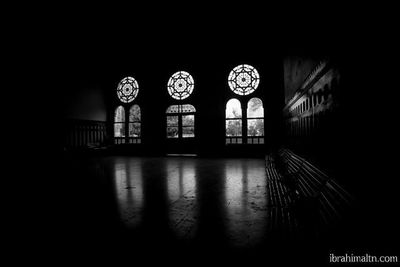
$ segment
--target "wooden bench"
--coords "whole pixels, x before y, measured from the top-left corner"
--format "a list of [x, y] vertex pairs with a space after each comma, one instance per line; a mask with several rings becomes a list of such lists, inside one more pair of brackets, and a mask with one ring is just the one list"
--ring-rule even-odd
[[295, 217], [295, 226], [289, 226], [289, 228], [297, 227], [306, 229], [306, 231], [312, 231], [316, 230], [320, 232], [332, 227], [341, 220], [344, 214], [348, 211], [352, 204], [353, 200], [352, 196], [336, 182], [336, 180], [326, 174], [310, 162], [288, 149], [281, 149], [277, 155], [269, 155], [266, 157], [267, 185], [267, 190], [269, 195], [269, 205], [272, 207], [280, 207], [281, 210], [287, 210], [288, 214], [287, 217]]

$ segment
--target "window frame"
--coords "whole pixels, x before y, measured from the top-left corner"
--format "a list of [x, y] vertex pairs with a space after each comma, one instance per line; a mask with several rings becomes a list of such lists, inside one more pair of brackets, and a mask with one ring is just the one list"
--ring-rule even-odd
[[[114, 145], [129, 144], [142, 144], [142, 121], [143, 111], [140, 105], [139, 96], [139, 85], [136, 79], [131, 76], [126, 76], [119, 81], [116, 90], [116, 96], [115, 107], [113, 117], [114, 118], [113, 125], [113, 141]], [[121, 94], [123, 89], [123, 84], [132, 84], [133, 92], [129, 96], [134, 97], [131, 99], [127, 96], [121, 98]], [[115, 118], [116, 111], [119, 107], [123, 107], [123, 114], [124, 118], [122, 122], [116, 121], [116, 116]], [[136, 124], [139, 124], [139, 136], [130, 136], [130, 127]], [[124, 127], [123, 133], [124, 132], [123, 136], [117, 137], [115, 135], [115, 125], [120, 124]], [[139, 108], [139, 118], [131, 120], [131, 111], [135, 105]]]
[[[241, 101], [238, 98], [234, 97], [232, 98], [231, 98], [226, 102], [225, 109], [225, 144], [242, 144], [243, 142], [243, 110]], [[227, 118], [227, 115], [228, 103], [233, 100], [237, 100], [239, 102], [240, 106], [240, 118]], [[240, 135], [236, 135], [230, 136], [227, 135], [227, 126], [229, 121], [239, 121], [240, 123]]]
[[[247, 137], [246, 143], [249, 144], [264, 144], [265, 142], [265, 120], [264, 103], [260, 97], [254, 96], [247, 101], [246, 110], [246, 121], [247, 119], [246, 128], [246, 139]], [[257, 99], [261, 101], [262, 113], [263, 111], [262, 117], [249, 117], [248, 112], [249, 106], [248, 106], [250, 102], [253, 99]], [[264, 126], [263, 135], [257, 136], [250, 136], [248, 130], [249, 132], [249, 120], [262, 120], [263, 126]]]
[[[174, 104], [169, 106], [168, 106], [166, 111], [165, 113], [166, 125], [165, 129], [166, 131], [166, 138], [169, 140], [193, 139], [196, 138], [196, 108], [191, 104]], [[183, 116], [187, 116], [189, 115], [193, 115], [193, 126], [188, 125], [186, 126], [183, 125]], [[183, 134], [183, 128], [190, 128], [188, 127], [193, 127], [193, 136], [191, 137], [184, 137]], [[173, 128], [171, 127], [178, 128], [178, 133], [177, 137], [169, 137], [168, 134], [168, 128]], [[168, 126], [168, 117], [176, 117], [174, 116], [178, 117], [178, 123], [175, 127], [175, 125]], [[187, 112], [183, 112], [182, 107], [182, 106], [186, 105], [190, 105], [192, 108], [193, 106], [194, 111]], [[171, 112], [167, 111], [174, 106], [178, 106], [178, 111], [176, 112]]]
[[[225, 145], [229, 146], [234, 145], [265, 145], [265, 113], [264, 102], [261, 96], [257, 94], [251, 94], [243, 96], [239, 96], [235, 94], [230, 97], [226, 102], [225, 107]], [[248, 136], [248, 121], [253, 119], [263, 119], [264, 128], [264, 132], [263, 136]], [[263, 109], [263, 117], [248, 117], [247, 111], [249, 101], [254, 98], [258, 98], [261, 101]], [[228, 102], [233, 99], [237, 99], [240, 103], [241, 107], [241, 118], [226, 118], [226, 111]], [[241, 120], [241, 136], [227, 136], [226, 127], [228, 120]]]
[[[113, 134], [114, 144], [121, 144], [125, 143], [126, 133], [126, 111], [125, 106], [121, 104], [122, 105], [118, 105], [114, 110], [113, 117], [114, 117], [113, 126]], [[116, 136], [116, 125], [122, 125], [123, 131], [122, 130], [123, 134], [122, 136]], [[117, 120], [117, 113], [119, 108], [122, 108], [122, 117], [121, 121]]]
[[[127, 131], [128, 129], [127, 142], [130, 144], [140, 144], [142, 140], [142, 109], [141, 109], [139, 104], [135, 103], [130, 106], [129, 111], [127, 125], [128, 126]], [[130, 125], [134, 125], [135, 123], [138, 124], [139, 124], [139, 135], [137, 136], [130, 136]], [[137, 120], [131, 120], [131, 111], [134, 106], [137, 106], [139, 110], [139, 119]]]

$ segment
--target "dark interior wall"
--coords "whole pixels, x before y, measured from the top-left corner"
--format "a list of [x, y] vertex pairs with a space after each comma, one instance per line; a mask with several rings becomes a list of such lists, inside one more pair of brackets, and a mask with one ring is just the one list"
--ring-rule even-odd
[[315, 58], [303, 56], [288, 56], [284, 58], [283, 66], [284, 64], [284, 77], [285, 99], [286, 104], [293, 96], [296, 90], [299, 88], [310, 73], [317, 64], [319, 62]]
[[91, 77], [86, 77], [82, 79], [76, 80], [76, 82], [63, 89], [63, 92], [60, 93], [63, 94], [63, 109], [64, 113], [63, 115], [65, 119], [77, 119], [81, 120], [102, 121], [106, 121], [107, 117], [107, 110], [105, 97], [104, 92], [101, 85], [97, 80], [97, 78]]

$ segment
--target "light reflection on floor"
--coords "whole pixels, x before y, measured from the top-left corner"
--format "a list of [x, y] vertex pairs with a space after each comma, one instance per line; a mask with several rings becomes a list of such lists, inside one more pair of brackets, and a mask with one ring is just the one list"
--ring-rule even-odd
[[[121, 220], [130, 228], [139, 227], [143, 222], [142, 217], [148, 207], [146, 203], [146, 192], [166, 192], [165, 195], [160, 194], [158, 201], [166, 202], [164, 206], [167, 210], [169, 227], [177, 238], [192, 239], [202, 232], [198, 228], [202, 225], [207, 225], [207, 230], [220, 222], [213, 221], [201, 224], [199, 220], [222, 220], [221, 224], [226, 226], [225, 233], [229, 242], [236, 246], [250, 246], [260, 241], [266, 228], [266, 184], [265, 165], [263, 159], [205, 159], [172, 157], [174, 158], [116, 158], [115, 163], [114, 174], [116, 193]], [[214, 213], [210, 219], [208, 212]], [[151, 189], [162, 186], [155, 191]], [[212, 203], [214, 201], [222, 203]]]
[[143, 205], [142, 166], [140, 161], [129, 159], [123, 159], [115, 163], [115, 177], [114, 175], [115, 182], [116, 194], [119, 206], [119, 210], [122, 221], [127, 225], [131, 227], [137, 226], [141, 220], [141, 214]]
[[259, 242], [264, 235], [267, 220], [266, 199], [266, 181], [264, 168], [252, 161], [241, 162], [227, 161], [225, 165], [226, 188], [225, 192], [226, 198], [228, 235], [232, 243], [242, 246], [248, 246]]
[[195, 231], [196, 221], [196, 180], [194, 166], [195, 163], [191, 160], [184, 160], [177, 158], [169, 158], [166, 166], [167, 182], [169, 201], [169, 213], [170, 225], [173, 230], [177, 234], [179, 238], [185, 238], [192, 237]]

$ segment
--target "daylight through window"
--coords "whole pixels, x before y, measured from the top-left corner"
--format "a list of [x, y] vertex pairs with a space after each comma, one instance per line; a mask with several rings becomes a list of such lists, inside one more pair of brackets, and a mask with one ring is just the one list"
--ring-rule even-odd
[[226, 142], [229, 143], [242, 143], [242, 110], [240, 101], [236, 99], [231, 99], [227, 102], [225, 114], [226, 116], [226, 135], [227, 139]]
[[235, 93], [239, 95], [247, 95], [255, 91], [259, 85], [260, 79], [258, 71], [252, 66], [246, 64], [242, 64], [234, 68], [230, 73], [228, 77], [228, 83], [231, 90]]
[[194, 82], [193, 77], [187, 72], [183, 71], [179, 71], [175, 73], [170, 77], [170, 78], [167, 85], [169, 94], [175, 99], [180, 100], [184, 99], [190, 96], [190, 95], [193, 91], [194, 87]]
[[166, 112], [167, 126], [167, 138], [191, 138], [195, 137], [195, 113], [196, 111], [193, 105], [186, 104], [184, 105], [172, 105], [168, 108]]
[[264, 110], [262, 100], [258, 98], [253, 98], [248, 101], [247, 110], [247, 143], [252, 144], [264, 143]]
[[137, 82], [134, 78], [130, 77], [125, 77], [127, 78], [122, 79], [118, 85], [117, 90], [117, 94], [119, 99], [124, 103], [129, 103], [133, 101], [136, 97], [138, 95], [139, 87]]

